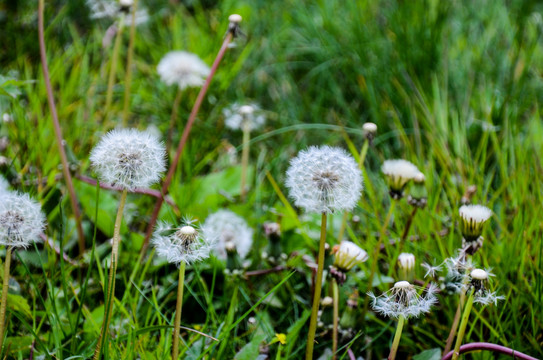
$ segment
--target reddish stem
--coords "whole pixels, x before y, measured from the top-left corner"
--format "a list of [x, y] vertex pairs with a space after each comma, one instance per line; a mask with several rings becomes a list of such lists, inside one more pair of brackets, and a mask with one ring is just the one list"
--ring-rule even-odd
[[[465, 353], [478, 350], [485, 350], [503, 354], [511, 356], [515, 358], [527, 360], [538, 360], [538, 359], [525, 354], [514, 350], [507, 347], [491, 343], [479, 342], [467, 344], [460, 346], [459, 354]], [[454, 351], [451, 351], [442, 358], [442, 360], [449, 360], [452, 358]]]
[[226, 36], [212, 66], [210, 73], [200, 91], [190, 114], [177, 148], [176, 154], [165, 179], [161, 191], [162, 196], [158, 198], [157, 202], [153, 211], [147, 230], [145, 239], [142, 248], [142, 254], [146, 250], [164, 200], [164, 196], [168, 193], [169, 186], [172, 180], [185, 146], [193, 124], [212, 80], [216, 72], [220, 62], [224, 56], [233, 37], [233, 33], [231, 30]]
[[79, 254], [82, 255], [85, 250], [85, 240], [81, 222], [81, 216], [77, 201], [76, 195], [73, 184], [65, 151], [63, 144], [63, 140], [61, 128], [59, 122], [51, 84], [47, 61], [44, 34], [44, 0], [39, 0], [38, 23], [38, 31], [40, 54], [42, 68], [49, 106], [54, 126], [55, 135], [61, 159], [63, 173], [70, 196], [71, 205], [75, 216], [76, 224], [79, 240]]
[[[142, 188], [136, 188], [131, 192], [152, 196], [156, 198], [162, 198], [160, 191], [152, 189]], [[88, 184], [95, 186], [97, 181], [95, 179], [88, 177], [84, 175], [76, 174], [76, 178]], [[100, 183], [100, 188], [108, 190], [123, 191], [124, 189], [120, 187], [115, 186], [108, 184]], [[170, 197], [165, 197], [165, 201], [177, 211], [179, 211], [177, 206]]]

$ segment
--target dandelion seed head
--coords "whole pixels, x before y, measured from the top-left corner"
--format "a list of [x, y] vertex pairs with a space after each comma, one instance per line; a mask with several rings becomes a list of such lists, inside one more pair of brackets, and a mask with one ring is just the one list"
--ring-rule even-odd
[[0, 195], [0, 245], [16, 247], [27, 247], [30, 243], [39, 241], [39, 236], [45, 228], [45, 217], [41, 210], [41, 205], [37, 202], [33, 200], [26, 194], [13, 192]]
[[151, 240], [156, 249], [157, 253], [160, 257], [166, 258], [168, 262], [178, 264], [183, 262], [188, 265], [205, 259], [209, 257], [210, 252], [214, 245], [215, 239], [206, 236], [204, 231], [196, 226], [194, 221], [186, 218], [179, 227], [175, 227], [165, 221], [158, 224]]
[[197, 55], [184, 51], [173, 51], [166, 54], [160, 61], [157, 67], [157, 71], [162, 81], [168, 85], [177, 84], [179, 89], [183, 90], [189, 87], [197, 87], [202, 86], [210, 73], [210, 69]]
[[232, 130], [242, 130], [246, 127], [250, 131], [256, 130], [262, 127], [265, 123], [266, 119], [261, 109], [257, 104], [253, 103], [243, 105], [236, 103], [224, 109], [223, 114], [225, 118], [225, 125]]
[[365, 122], [362, 127], [364, 132], [367, 133], [373, 133], [373, 134], [377, 132], [378, 128], [376, 124], [371, 122]]
[[401, 253], [398, 257], [398, 263], [400, 268], [409, 271], [413, 270], [415, 265], [415, 257], [413, 254], [409, 253]]
[[461, 221], [461, 228], [462, 234], [464, 238], [467, 242], [474, 242], [478, 240], [482, 233], [483, 226], [486, 221], [491, 217], [492, 211], [488, 208], [484, 206], [480, 205], [464, 205], [459, 208], [459, 213]]
[[[421, 314], [429, 312], [432, 306], [437, 303], [437, 299], [435, 295], [437, 289], [434, 284], [425, 289], [413, 285], [406, 281], [400, 281], [395, 283], [391, 289], [380, 296], [376, 296], [372, 293], [368, 293], [372, 301], [372, 308], [377, 312], [385, 316], [397, 318], [401, 316], [406, 318], [417, 317]], [[423, 295], [418, 294], [423, 290]]]
[[470, 282], [468, 288], [473, 290], [474, 302], [480, 304], [484, 305], [488, 305], [492, 303], [496, 305], [499, 300], [503, 300], [506, 299], [502, 296], [496, 295], [496, 292], [492, 292], [487, 288], [489, 277], [493, 274], [489, 274], [486, 270], [480, 269], [475, 269], [470, 272]]
[[352, 210], [360, 197], [363, 186], [361, 173], [354, 159], [341, 148], [325, 146], [317, 147], [313, 146], [305, 150], [301, 151], [298, 156], [292, 159], [287, 174], [286, 185], [289, 189], [289, 194], [296, 206], [304, 208], [307, 212], [328, 213], [344, 210]]
[[367, 252], [354, 243], [349, 241], [343, 240], [339, 245], [335, 246], [333, 250], [334, 254], [334, 261], [333, 266], [344, 272], [351, 270], [356, 264], [367, 261], [368, 260], [368, 256]]
[[[90, 10], [90, 19], [115, 19], [122, 14], [121, 8], [126, 8], [132, 6], [134, 0], [120, 0], [119, 2], [110, 0], [86, 0], [86, 3]], [[149, 14], [146, 8], [141, 8], [138, 4], [138, 9], [135, 15], [135, 25], [137, 26], [147, 22], [149, 19]], [[126, 18], [131, 23], [132, 19], [132, 15]], [[129, 5], [125, 5], [126, 3], [130, 3]]]
[[405, 186], [408, 182], [416, 177], [420, 172], [416, 166], [410, 162], [406, 160], [400, 159], [396, 159], [392, 160], [385, 160], [381, 168], [386, 177], [388, 185], [391, 191], [391, 195], [396, 198], [401, 198]]
[[488, 274], [485, 270], [481, 269], [475, 269], [471, 271], [470, 275], [473, 279], [482, 280], [487, 280], [489, 275]]
[[136, 188], [148, 187], [154, 183], [158, 182], [165, 169], [165, 149], [163, 144], [159, 142], [155, 136], [147, 132], [143, 132], [133, 129], [122, 129], [118, 130], [113, 130], [106, 134], [94, 148], [91, 153], [90, 160], [94, 169], [99, 176], [101, 181], [132, 191]]
[[236, 250], [240, 258], [246, 258], [252, 245], [253, 239], [253, 230], [249, 227], [244, 219], [231, 211], [223, 209], [209, 215], [204, 224], [203, 228], [206, 236], [217, 239], [214, 248], [214, 252], [219, 259], [226, 260], [227, 256], [227, 250], [230, 251]]

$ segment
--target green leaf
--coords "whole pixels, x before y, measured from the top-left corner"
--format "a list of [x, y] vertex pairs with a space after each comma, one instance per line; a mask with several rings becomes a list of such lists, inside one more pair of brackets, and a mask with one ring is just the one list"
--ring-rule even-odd
[[414, 356], [413, 355], [413, 360], [440, 360], [441, 358], [441, 349], [437, 348], [432, 349], [426, 350]]
[[13, 311], [17, 311], [22, 313], [31, 318], [32, 314], [32, 313], [29, 305], [26, 299], [21, 296], [14, 294], [8, 293], [8, 298], [7, 296], [8, 303], [7, 305], [9, 309]]
[[235, 360], [253, 360], [257, 358], [259, 354], [259, 348], [261, 343], [265, 340], [266, 336], [263, 334], [257, 334], [252, 338], [250, 342], [245, 345], [234, 357]]

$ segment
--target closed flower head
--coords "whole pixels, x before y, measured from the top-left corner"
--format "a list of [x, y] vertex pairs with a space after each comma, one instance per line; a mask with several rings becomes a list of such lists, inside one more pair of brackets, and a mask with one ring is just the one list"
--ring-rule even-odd
[[253, 230], [247, 224], [245, 220], [231, 211], [227, 210], [220, 210], [210, 215], [206, 219], [203, 227], [204, 235], [209, 238], [216, 239], [214, 251], [219, 259], [226, 260], [227, 256], [227, 252], [236, 251], [240, 258], [245, 258], [248, 254], [253, 242]]
[[480, 205], [464, 205], [460, 207], [459, 211], [461, 226], [462, 235], [467, 242], [473, 242], [478, 240], [482, 233], [484, 223], [491, 217], [492, 211], [488, 208], [484, 206]]
[[414, 269], [415, 265], [415, 257], [413, 254], [409, 253], [401, 253], [398, 258], [398, 264], [401, 270], [411, 271]]
[[41, 210], [40, 204], [32, 200], [27, 194], [13, 193], [9, 193], [1, 196], [0, 207], [0, 244], [12, 247], [26, 247], [31, 243], [39, 240], [39, 236], [45, 228], [45, 218]]
[[168, 85], [177, 84], [180, 90], [190, 87], [198, 87], [203, 85], [207, 77], [210, 73], [210, 69], [197, 55], [183, 51], [173, 51], [166, 54], [160, 61], [157, 67], [157, 71], [162, 81]]
[[435, 295], [437, 288], [432, 284], [425, 288], [423, 296], [418, 293], [423, 289], [414, 285], [406, 281], [399, 281], [394, 284], [393, 288], [377, 297], [372, 293], [368, 294], [372, 300], [372, 306], [375, 311], [385, 316], [397, 318], [401, 316], [406, 318], [417, 317], [421, 314], [429, 312], [431, 307], [438, 302]]
[[410, 162], [402, 159], [396, 159], [394, 160], [385, 160], [381, 168], [382, 172], [385, 174], [390, 191], [391, 198], [398, 199], [403, 198], [403, 191], [407, 183], [421, 173], [416, 166]]
[[344, 272], [351, 270], [356, 264], [367, 261], [368, 260], [368, 256], [367, 252], [354, 243], [349, 241], [344, 240], [340, 244], [335, 246], [333, 250], [335, 256], [333, 266]]
[[223, 110], [223, 114], [225, 117], [225, 125], [229, 128], [235, 130], [247, 130], [252, 131], [262, 127], [264, 124], [266, 119], [259, 106], [253, 103], [244, 105], [234, 103], [233, 105]]
[[178, 227], [174, 227], [167, 223], [159, 223], [152, 238], [152, 242], [156, 249], [158, 255], [167, 259], [169, 262], [178, 264], [182, 262], [189, 264], [208, 258], [214, 243], [214, 239], [207, 237], [202, 230], [197, 226], [193, 220], [187, 219]]
[[92, 151], [90, 158], [93, 167], [102, 181], [122, 188], [131, 191], [136, 188], [147, 187], [159, 181], [160, 178], [165, 169], [165, 149], [163, 144], [153, 135], [148, 132], [143, 132], [133, 129], [112, 130], [102, 138]]
[[352, 210], [360, 197], [363, 186], [361, 173], [354, 159], [341, 148], [325, 146], [319, 147], [312, 146], [308, 149], [300, 152], [291, 162], [287, 174], [286, 185], [289, 189], [289, 193], [295, 204], [309, 212], [328, 213], [344, 210]]

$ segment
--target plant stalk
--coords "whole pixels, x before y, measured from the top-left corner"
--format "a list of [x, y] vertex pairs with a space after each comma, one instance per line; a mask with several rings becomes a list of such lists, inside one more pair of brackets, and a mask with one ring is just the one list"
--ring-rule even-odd
[[63, 174], [70, 197], [70, 201], [75, 218], [78, 237], [79, 255], [83, 254], [85, 250], [85, 239], [83, 229], [81, 223], [81, 214], [78, 205], [76, 194], [74, 188], [67, 158], [63, 143], [62, 133], [55, 104], [48, 66], [46, 52], [44, 36], [44, 0], [39, 0], [38, 19], [38, 32], [40, 52], [41, 63], [47, 95], [48, 102], [54, 127], [55, 136], [61, 160]]
[[338, 329], [339, 307], [339, 287], [336, 279], [335, 278], [332, 280], [333, 294], [333, 360], [337, 360], [338, 337]]
[[[487, 350], [496, 353], [508, 355], [515, 359], [530, 360], [538, 360], [537, 358], [530, 356], [518, 351], [511, 349], [507, 347], [491, 343], [481, 342], [476, 342], [463, 345], [460, 347], [459, 352], [461, 354], [473, 351]], [[441, 360], [451, 360], [454, 353], [449, 351]]]
[[8, 292], [9, 286], [10, 268], [12, 251], [12, 247], [8, 245], [6, 252], [6, 256], [4, 266], [4, 272], [2, 292], [2, 296], [0, 306], [0, 353], [1, 355], [6, 326], [5, 322], [7, 303]]
[[118, 262], [118, 256], [120, 240], [120, 234], [123, 212], [125, 205], [128, 191], [125, 189], [122, 193], [114, 227], [114, 232], [111, 255], [111, 260], [110, 271], [108, 281], [108, 289], [106, 297], [105, 317], [104, 319], [102, 329], [98, 341], [94, 356], [94, 360], [99, 360], [101, 356], [103, 348], [107, 342], [107, 334], [113, 311], [114, 300], [116, 271]]
[[319, 244], [318, 263], [314, 292], [313, 297], [312, 310], [306, 350], [306, 360], [313, 360], [313, 354], [314, 342], [317, 323], [318, 311], [320, 302], [322, 286], [322, 282], [324, 262], [325, 248], [326, 236], [327, 214], [322, 212], [321, 229], [320, 240]]
[[243, 124], [243, 132], [242, 155], [242, 166], [241, 179], [240, 198], [243, 203], [245, 201], [246, 193], [247, 174], [248, 168], [250, 144], [250, 130], [248, 124]]
[[403, 326], [404, 326], [405, 318], [404, 316], [400, 315], [393, 342], [390, 353], [388, 359], [389, 360], [394, 360], [396, 356], [399, 346], [399, 344], [401, 337]]
[[469, 296], [464, 308], [461, 323], [459, 328], [455, 346], [454, 351], [452, 356], [452, 360], [457, 360], [460, 354], [459, 351], [462, 343], [471, 310], [474, 300], [473, 290]]
[[128, 123], [128, 119], [130, 111], [130, 91], [131, 93], [132, 67], [133, 57], [135, 37], [135, 19], [137, 8], [138, 0], [134, 0], [132, 5], [131, 12], [131, 21], [129, 39], [129, 43], [128, 47], [126, 64], [125, 75], [124, 101], [123, 110], [123, 127], [126, 127]]
[[109, 73], [107, 90], [106, 97], [106, 102], [104, 110], [104, 118], [109, 118], [109, 111], [111, 106], [113, 94], [113, 87], [114, 85], [118, 59], [124, 25], [124, 21], [125, 15], [121, 15], [119, 21], [119, 25], [117, 31], [114, 45]]
[[170, 184], [172, 180], [179, 162], [192, 127], [204, 98], [221, 61], [228, 49], [229, 44], [233, 38], [233, 33], [229, 32], [226, 36], [211, 68], [210, 73], [200, 91], [190, 114], [177, 148], [176, 154], [161, 188], [162, 197], [159, 198], [156, 203], [150, 220], [148, 225], [145, 239], [141, 251], [145, 252], [147, 247], [159, 214]]
[[179, 355], [179, 338], [181, 319], [183, 296], [184, 285], [185, 269], [186, 266], [185, 262], [181, 262], [179, 270], [178, 290], [177, 295], [177, 301], [175, 317], [174, 326], [173, 338], [172, 355], [172, 359], [177, 360]]
[[467, 277], [463, 280], [463, 284], [459, 299], [459, 301], [451, 329], [449, 335], [447, 339], [445, 348], [443, 353], [446, 354], [451, 350], [454, 339], [459, 325], [463, 307], [465, 302], [466, 292], [466, 287], [468, 279]]

